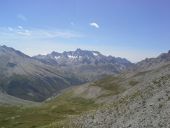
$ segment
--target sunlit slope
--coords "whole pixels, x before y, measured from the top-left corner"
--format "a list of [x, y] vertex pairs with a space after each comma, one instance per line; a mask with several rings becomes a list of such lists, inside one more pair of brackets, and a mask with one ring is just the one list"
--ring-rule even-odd
[[170, 109], [170, 66], [169, 62], [165, 62], [160, 65], [153, 68], [149, 68], [144, 70], [141, 69], [129, 71], [115, 76], [108, 76], [100, 80], [79, 86], [75, 87], [71, 87], [66, 89], [62, 91], [56, 96], [50, 98], [38, 106], [31, 107], [27, 107], [1, 106], [0, 119], [0, 125], [4, 127], [27, 128], [37, 127], [38, 128], [79, 128], [99, 128], [130, 127], [134, 128], [139, 127], [170, 127]]
[[[170, 71], [170, 64], [162, 66], [156, 69], [150, 70], [143, 72], [139, 72], [132, 76], [129, 74], [123, 76], [125, 77], [124, 84], [133, 86], [117, 96], [114, 100], [110, 99], [110, 103], [100, 108], [95, 111], [91, 111], [85, 114], [83, 114], [77, 118], [71, 120], [67, 126], [75, 128], [101, 128], [106, 127], [104, 128], [126, 127], [124, 128], [130, 127], [134, 128], [139, 127], [148, 127], [152, 128], [157, 127], [162, 127], [166, 128], [170, 127]], [[105, 100], [109, 99], [107, 97]]]
[[[71, 118], [79, 115], [90, 110], [95, 110], [102, 105], [106, 100], [103, 101], [103, 97], [104, 98], [116, 95], [124, 91], [123, 87], [118, 88], [118, 85], [113, 85], [113, 87], [108, 88], [108, 85], [105, 89], [104, 85], [103, 87], [104, 81], [109, 81], [107, 82], [111, 87], [111, 83], [115, 81], [116, 79], [115, 77], [109, 76], [97, 82], [86, 84], [80, 86], [72, 87], [62, 91], [61, 93], [54, 97], [52, 97], [45, 102], [37, 106], [30, 107], [28, 106], [17, 107], [15, 106], [1, 106], [0, 110], [2, 110], [0, 116], [0, 122], [1, 126], [12, 128], [13, 127], [18, 128], [45, 127], [49, 127], [49, 125], [53, 124], [57, 125], [54, 127], [60, 127], [64, 126], [66, 121], [67, 123], [70, 118]], [[98, 84], [101, 83], [101, 85]]]

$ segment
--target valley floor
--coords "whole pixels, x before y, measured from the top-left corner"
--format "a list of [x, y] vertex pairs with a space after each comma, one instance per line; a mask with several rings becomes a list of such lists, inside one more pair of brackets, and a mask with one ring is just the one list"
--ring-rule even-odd
[[28, 107], [22, 106], [8, 106], [2, 105], [0, 108], [0, 128], [67, 128], [138, 128], [170, 128], [170, 64], [151, 70], [141, 72], [121, 74], [115, 77], [109, 76], [93, 83], [86, 84], [81, 86], [73, 87], [64, 91], [59, 95], [41, 104], [42, 105]]

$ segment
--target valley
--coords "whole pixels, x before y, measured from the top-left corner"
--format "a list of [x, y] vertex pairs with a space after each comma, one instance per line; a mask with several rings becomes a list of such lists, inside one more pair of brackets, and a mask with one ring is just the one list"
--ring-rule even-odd
[[[42, 103], [31, 99], [25, 100], [25, 96], [20, 95], [20, 97], [11, 94], [2, 87], [1, 86], [0, 101], [0, 126], [4, 128], [52, 128], [96, 128], [127, 127], [137, 128], [138, 127], [170, 127], [169, 121], [170, 115], [169, 111], [170, 95], [170, 86], [169, 88], [170, 80], [170, 52], [161, 55], [155, 58], [144, 60], [136, 64], [132, 65], [127, 69], [116, 74], [114, 72], [111, 76], [110, 72], [98, 80], [87, 81], [80, 85], [76, 86], [72, 85], [64, 88], [51, 96], [48, 96]], [[59, 65], [53, 66], [50, 64], [48, 65], [36, 59], [36, 63], [47, 66], [51, 68], [57, 67]], [[23, 79], [19, 79], [15, 77], [15, 81], [21, 81], [22, 88], [27, 89], [28, 85], [24, 85]], [[49, 78], [47, 85], [53, 84]], [[9, 88], [9, 89], [13, 86], [16, 88], [14, 83]], [[41, 87], [40, 84], [34, 84]], [[53, 69], [50, 73], [54, 73]], [[151, 67], [147, 65], [152, 65], [152, 69]], [[35, 62], [35, 59], [31, 60]], [[43, 71], [44, 68], [40, 70]], [[80, 79], [80, 77], [76, 79]]]

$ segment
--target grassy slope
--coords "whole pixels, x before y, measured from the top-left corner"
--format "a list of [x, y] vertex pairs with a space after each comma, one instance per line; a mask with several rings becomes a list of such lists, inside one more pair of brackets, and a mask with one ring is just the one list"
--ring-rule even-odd
[[120, 93], [124, 91], [125, 90], [121, 85], [120, 87], [121, 78], [117, 77], [110, 76], [106, 77], [93, 83], [92, 86], [97, 86], [103, 89], [111, 91], [111, 95], [115, 95]]
[[34, 128], [48, 125], [53, 122], [56, 122], [56, 127], [62, 127], [63, 124], [60, 122], [62, 122], [72, 115], [76, 115], [86, 111], [89, 110], [96, 108], [97, 106], [94, 102], [94, 101], [81, 98], [77, 97], [70, 97], [72, 96], [71, 92], [67, 92], [63, 95], [59, 96], [59, 97], [40, 106], [36, 107], [31, 107], [23, 108], [25, 107], [5, 106], [1, 106], [0, 109], [0, 126], [6, 128]]
[[[1, 106], [0, 109], [0, 125], [1, 127], [10, 128], [27, 128], [46, 127], [50, 127], [54, 126], [50, 124], [55, 124], [55, 127], [63, 127], [70, 116], [73, 116], [78, 115], [89, 110], [92, 110], [98, 108], [99, 104], [97, 104], [91, 99], [86, 99], [82, 97], [76, 96], [74, 94], [72, 90], [68, 90], [61, 95], [56, 98], [45, 103], [40, 106], [35, 107], [31, 107], [23, 108], [25, 107], [7, 106]], [[121, 90], [123, 89], [116, 84], [113, 83], [116, 82], [116, 78], [112, 77], [108, 77], [104, 79], [103, 78], [100, 82], [96, 82], [90, 85], [93, 86], [97, 86], [102, 88], [106, 90], [112, 90], [112, 93], [109, 95], [113, 94], [117, 94]]]
[[[5, 106], [6, 107], [2, 106], [0, 108], [0, 125], [1, 127], [10, 128], [40, 128], [59, 128], [64, 126], [67, 127], [67, 121], [69, 121], [69, 117], [79, 115], [87, 111], [91, 110], [95, 110], [99, 107], [101, 107], [101, 104], [96, 104], [94, 100], [85, 98], [79, 96], [75, 96], [74, 91], [70, 89], [71, 90], [64, 91], [62, 95], [58, 96], [58, 97], [44, 103], [40, 106], [34, 107], [30, 107], [24, 108], [26, 107]], [[98, 99], [104, 97], [116, 95], [125, 91], [125, 87], [124, 89], [121, 85], [120, 87], [121, 78], [109, 76], [105, 78], [95, 82], [88, 87], [95, 86], [102, 88], [104, 90], [108, 90], [111, 92], [108, 94], [99, 96]], [[132, 81], [131, 84], [135, 84]]]

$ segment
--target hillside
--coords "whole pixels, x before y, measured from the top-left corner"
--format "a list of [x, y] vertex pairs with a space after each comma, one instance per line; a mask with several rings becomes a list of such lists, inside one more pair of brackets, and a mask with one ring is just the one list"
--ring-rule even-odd
[[[60, 127], [79, 128], [79, 127], [84, 128], [118, 128], [122, 127], [126, 128], [130, 127], [134, 128], [139, 127], [155, 128], [162, 127], [166, 128], [170, 127], [170, 115], [169, 111], [170, 101], [170, 66], [169, 61], [164, 61], [161, 65], [155, 64], [157, 67], [151, 69], [149, 66], [144, 72], [143, 70], [134, 72], [123, 73], [115, 77], [107, 77], [95, 82], [88, 85], [81, 86], [74, 89], [73, 94], [75, 97], [79, 97], [95, 101], [93, 102], [99, 106], [89, 110], [91, 111], [84, 112], [76, 116], [68, 117], [66, 121], [62, 122], [54, 122], [50, 125], [48, 125], [44, 128]], [[157, 60], [157, 58], [154, 59]]]
[[21, 106], [35, 106], [41, 104], [39, 103], [30, 101], [21, 99], [7, 94], [2, 92], [0, 92], [0, 107], [2, 105], [6, 105]]
[[125, 75], [125, 79], [123, 83], [121, 83], [125, 86], [130, 85], [133, 86], [116, 96], [110, 97], [105, 97], [102, 101], [109, 101], [107, 105], [105, 105], [97, 110], [88, 112], [70, 121], [68, 125], [70, 127], [77, 128], [81, 127], [82, 128], [104, 128], [102, 127], [109, 128], [118, 128], [122, 127], [126, 128], [129, 127], [133, 128], [140, 127], [155, 128], [162, 127], [166, 128], [170, 127], [170, 99], [170, 64], [159, 67], [160, 68], [150, 70], [143, 72], [139, 72], [134, 75], [129, 77]]
[[[160, 127], [160, 126], [168, 128], [169, 126], [169, 119], [170, 115], [169, 110], [169, 101], [170, 97], [169, 93], [170, 89], [169, 85], [170, 81], [170, 65], [168, 64], [156, 69], [145, 72], [139, 72], [132, 76], [128, 74], [122, 74], [116, 77], [110, 76], [107, 77], [98, 81], [80, 86], [70, 88], [62, 91], [59, 95], [48, 100], [41, 105], [36, 107], [28, 108], [24, 109], [19, 107], [15, 108], [15, 111], [9, 107], [2, 107], [3, 113], [1, 110], [0, 125], [11, 128], [15, 126], [17, 128], [21, 128], [23, 127], [28, 128], [32, 127], [45, 128], [63, 128], [61, 127], [70, 128], [80, 128], [78, 127], [86, 128], [103, 127], [107, 128], [116, 127], [152, 127]], [[14, 117], [18, 114], [20, 116], [13, 119], [8, 117]], [[7, 112], [11, 112], [9, 115], [4, 114]], [[4, 118], [8, 123], [4, 124]]]
[[55, 96], [48, 98], [49, 99], [37, 106], [28, 107], [28, 105], [20, 106], [0, 106], [0, 126], [11, 128], [33, 128], [31, 127], [40, 128], [97, 128], [118, 128], [122, 127], [126, 128], [131, 127], [131, 128], [142, 127], [156, 128], [161, 127], [166, 128], [170, 127], [170, 112], [169, 108], [170, 104], [170, 65], [168, 60], [160, 65], [152, 69], [149, 67], [144, 70], [140, 69], [133, 71], [134, 70], [127, 71], [118, 75], [112, 76], [108, 76], [102, 79], [79, 86], [70, 87], [61, 91]]
[[136, 64], [135, 69], [133, 66], [134, 70], [143, 71], [144, 71], [153, 69], [158, 68], [166, 64], [170, 64], [170, 51], [166, 52], [168, 53], [163, 53], [158, 56], [159, 57], [153, 58], [147, 58], [141, 61]]
[[85, 82], [79, 79], [74, 77], [75, 76], [70, 73], [65, 73], [56, 69], [55, 67], [41, 63], [41, 62], [34, 59], [12, 48], [11, 48], [4, 46], [0, 46], [0, 89], [1, 91], [13, 96], [27, 100], [38, 101], [42, 101], [63, 89], [73, 85], [76, 85]]

